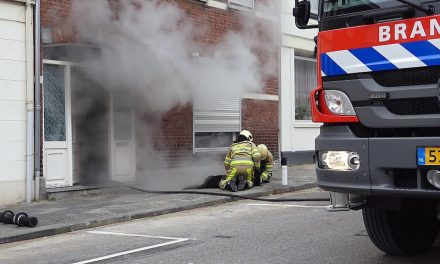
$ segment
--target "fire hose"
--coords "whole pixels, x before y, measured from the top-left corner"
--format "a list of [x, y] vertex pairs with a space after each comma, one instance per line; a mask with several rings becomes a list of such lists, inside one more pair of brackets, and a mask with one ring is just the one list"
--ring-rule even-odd
[[27, 227], [34, 227], [38, 225], [38, 220], [36, 217], [28, 216], [26, 213], [22, 212], [15, 214], [11, 211], [7, 210], [8, 211], [0, 212], [0, 222], [4, 223], [5, 224], [15, 224], [20, 227], [26, 226]]
[[113, 182], [117, 185], [122, 186], [127, 188], [145, 193], [158, 194], [189, 194], [206, 195], [215, 196], [230, 197], [234, 198], [251, 200], [269, 202], [295, 202], [318, 201], [330, 201], [330, 198], [296, 198], [278, 199], [280, 198], [274, 199], [264, 198], [252, 197], [241, 195], [226, 193], [222, 193], [203, 191], [183, 190], [163, 191], [142, 189], [142, 188], [132, 186], [124, 183], [118, 182]]

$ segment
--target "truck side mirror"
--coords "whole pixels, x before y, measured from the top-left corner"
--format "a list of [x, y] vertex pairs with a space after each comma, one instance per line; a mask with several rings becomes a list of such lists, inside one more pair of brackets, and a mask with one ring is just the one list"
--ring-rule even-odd
[[310, 18], [311, 8], [310, 2], [308, 0], [304, 0], [300, 2], [297, 0], [295, 0], [295, 6], [293, 9], [293, 15], [295, 18], [295, 22], [298, 28], [301, 28], [306, 27], [308, 23]]

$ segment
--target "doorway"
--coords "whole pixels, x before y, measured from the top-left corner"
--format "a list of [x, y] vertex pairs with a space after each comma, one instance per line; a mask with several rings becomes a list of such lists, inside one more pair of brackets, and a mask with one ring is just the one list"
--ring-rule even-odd
[[111, 93], [110, 104], [110, 123], [111, 139], [109, 143], [111, 151], [111, 176], [112, 180], [125, 182], [130, 181], [134, 181], [136, 177], [136, 144], [135, 121], [135, 113], [131, 96], [129, 92], [124, 90], [116, 90]]
[[48, 188], [72, 186], [72, 145], [71, 122], [71, 100], [70, 77], [70, 65], [61, 62], [51, 61], [43, 61], [43, 76], [44, 80], [43, 89], [44, 108], [43, 125], [44, 132], [43, 135], [44, 156], [43, 154], [44, 174], [46, 181], [46, 185]]
[[110, 180], [123, 181], [134, 181], [136, 177], [136, 149], [135, 112], [133, 104], [133, 97], [125, 90], [109, 91], [89, 78], [87, 74], [87, 68], [73, 63], [59, 61], [43, 60], [44, 89], [44, 111], [43, 162], [47, 188], [66, 187], [76, 185], [91, 186], [98, 186], [103, 185]]
[[71, 67], [72, 83], [72, 144], [73, 156], [72, 156], [74, 168], [73, 173], [74, 184], [87, 186], [92, 185], [102, 185], [109, 180], [109, 149], [108, 145], [109, 135], [109, 100], [110, 92], [88, 77], [86, 67]]

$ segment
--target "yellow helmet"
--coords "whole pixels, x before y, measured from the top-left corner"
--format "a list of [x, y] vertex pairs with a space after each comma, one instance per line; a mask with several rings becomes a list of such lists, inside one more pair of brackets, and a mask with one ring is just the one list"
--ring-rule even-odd
[[248, 140], [252, 142], [253, 141], [253, 137], [251, 133], [247, 130], [243, 130], [240, 132], [240, 136], [241, 135], [245, 136]]
[[262, 160], [266, 159], [268, 153], [268, 149], [266, 145], [262, 144], [261, 144], [257, 146], [258, 151], [260, 152], [261, 158]]

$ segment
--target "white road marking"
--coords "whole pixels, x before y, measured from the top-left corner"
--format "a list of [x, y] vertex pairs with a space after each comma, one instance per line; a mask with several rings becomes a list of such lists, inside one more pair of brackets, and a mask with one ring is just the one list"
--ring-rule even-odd
[[119, 233], [112, 232], [94, 231], [88, 231], [88, 233], [97, 234], [112, 235], [121, 236], [140, 237], [158, 239], [172, 240], [167, 242], [154, 245], [135, 249], [121, 252], [101, 257], [83, 261], [72, 263], [73, 264], [84, 264], [96, 262], [113, 258], [126, 255], [135, 253], [148, 250], [150, 249], [162, 247], [183, 242], [190, 240], [189, 238], [177, 238], [157, 236], [153, 236], [133, 234]]
[[251, 203], [246, 205], [253, 206], [265, 206], [282, 207], [286, 207], [303, 208], [327, 208], [331, 205], [324, 206], [320, 206], [306, 205], [301, 205], [283, 204], [253, 204]]
[[[122, 233], [114, 232], [96, 231], [87, 231], [88, 233], [97, 234], [110, 235], [121, 236], [138, 237], [149, 238], [158, 239], [173, 240], [186, 239], [188, 238], [176, 238], [172, 237], [156, 236], [143, 235], [135, 234]], [[187, 239], [189, 240], [189, 238]]]

